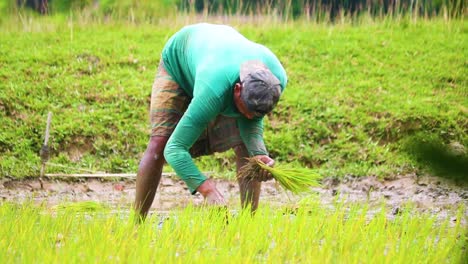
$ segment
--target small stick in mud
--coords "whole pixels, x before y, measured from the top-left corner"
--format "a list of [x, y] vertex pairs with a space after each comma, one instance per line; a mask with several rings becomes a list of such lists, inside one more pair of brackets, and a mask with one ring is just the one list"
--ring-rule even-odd
[[43, 183], [42, 179], [44, 175], [47, 161], [49, 160], [49, 151], [48, 144], [50, 132], [50, 126], [52, 115], [51, 111], [50, 113], [49, 111], [48, 115], [45, 133], [44, 138], [44, 143], [40, 151], [41, 163], [42, 163], [39, 180], [40, 182], [41, 189], [43, 189]]
[[321, 176], [312, 170], [305, 168], [294, 168], [287, 166], [282, 166], [270, 167], [264, 164], [260, 161], [254, 158], [247, 158], [248, 163], [241, 168], [238, 174], [238, 178], [241, 178], [250, 180], [259, 179], [261, 170], [266, 170], [271, 173], [274, 179], [278, 181], [283, 188], [297, 194], [298, 193], [304, 192], [309, 190], [309, 187], [316, 186], [320, 186], [319, 180], [321, 179]]

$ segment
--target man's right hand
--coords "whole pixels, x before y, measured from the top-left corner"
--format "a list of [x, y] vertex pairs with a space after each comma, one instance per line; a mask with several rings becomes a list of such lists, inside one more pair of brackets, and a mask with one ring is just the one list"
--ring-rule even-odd
[[223, 196], [218, 190], [213, 182], [209, 179], [206, 179], [197, 189], [197, 191], [202, 194], [202, 195], [205, 199], [206, 204], [210, 205], [219, 206], [226, 206], [226, 202]]
[[[275, 161], [268, 156], [266, 155], [256, 155], [258, 156], [254, 156], [254, 158], [260, 161], [266, 165], [270, 167], [273, 167], [275, 163]], [[272, 174], [268, 171], [264, 169], [262, 169], [259, 174], [257, 178], [260, 181], [267, 181], [273, 179], [273, 178]]]

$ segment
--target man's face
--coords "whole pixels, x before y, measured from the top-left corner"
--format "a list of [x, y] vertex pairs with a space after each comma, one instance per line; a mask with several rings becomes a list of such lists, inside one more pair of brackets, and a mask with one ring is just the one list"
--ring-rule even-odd
[[248, 119], [252, 119], [256, 117], [260, 117], [255, 113], [250, 111], [245, 104], [240, 95], [241, 95], [242, 89], [243, 88], [241, 83], [236, 83], [235, 87], [234, 88], [234, 102], [239, 112], [243, 115]]

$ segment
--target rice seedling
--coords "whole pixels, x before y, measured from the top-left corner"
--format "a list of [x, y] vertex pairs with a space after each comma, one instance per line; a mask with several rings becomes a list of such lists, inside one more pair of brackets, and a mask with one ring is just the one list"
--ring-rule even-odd
[[252, 158], [247, 158], [248, 162], [241, 168], [239, 172], [238, 177], [250, 180], [260, 180], [262, 170], [268, 171], [276, 181], [278, 181], [283, 188], [297, 194], [298, 193], [304, 192], [308, 191], [310, 187], [316, 186], [320, 185], [319, 181], [321, 178], [321, 176], [313, 170], [305, 168], [295, 168], [290, 166], [280, 165], [275, 167], [271, 167], [266, 165], [262, 162], [256, 159]]
[[91, 211], [94, 212], [101, 211], [106, 208], [103, 204], [93, 201], [84, 201], [80, 202], [72, 202], [62, 203], [52, 207], [51, 210], [56, 211], [65, 211], [63, 210], [78, 212], [87, 212]]
[[[309, 203], [306, 210], [299, 209], [295, 214], [286, 214], [277, 208], [260, 207], [253, 217], [248, 210], [233, 212], [228, 225], [225, 221], [225, 213], [192, 206], [163, 215], [153, 214], [142, 224], [134, 226], [131, 216], [106, 210], [82, 212], [64, 211], [58, 214], [51, 212], [45, 207], [27, 203], [20, 205], [7, 202], [0, 205], [0, 258], [3, 263], [136, 263], [185, 263], [205, 263], [209, 262], [224, 263], [421, 263], [462, 263], [465, 252], [466, 230], [460, 221], [452, 222], [449, 217], [437, 222], [432, 215], [420, 213], [409, 207], [390, 220], [384, 208], [370, 217], [367, 205], [346, 206], [337, 202], [332, 211], [315, 203]], [[460, 208], [453, 216], [463, 220], [465, 209]]]

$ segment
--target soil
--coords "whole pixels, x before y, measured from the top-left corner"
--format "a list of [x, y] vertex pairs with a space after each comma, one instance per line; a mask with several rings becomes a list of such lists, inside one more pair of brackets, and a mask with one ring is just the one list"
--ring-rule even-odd
[[[337, 200], [350, 205], [356, 203], [369, 203], [371, 210], [378, 211], [383, 203], [388, 206], [389, 217], [399, 214], [406, 203], [411, 202], [413, 206], [422, 212], [428, 212], [440, 219], [450, 218], [453, 222], [460, 221], [467, 225], [468, 213], [468, 184], [456, 184], [442, 178], [427, 176], [406, 175], [390, 180], [381, 181], [374, 177], [346, 177], [342, 179], [324, 179], [322, 188], [311, 188], [313, 199], [318, 199], [323, 206], [328, 206], [332, 209]], [[59, 179], [43, 179], [43, 189], [38, 178], [32, 179], [17, 180], [4, 178], [0, 180], [0, 200], [4, 201], [19, 202], [32, 201], [50, 206], [65, 202], [94, 201], [107, 204], [112, 207], [124, 209], [130, 208], [135, 195], [135, 180], [123, 179], [106, 180], [95, 178], [91, 179], [87, 178], [69, 180]], [[200, 195], [191, 195], [183, 182], [175, 176], [162, 178], [159, 188], [152, 206], [152, 212], [161, 213], [184, 207], [191, 203], [199, 205], [204, 201]], [[307, 195], [294, 195], [284, 191], [274, 180], [262, 184], [261, 203], [274, 207], [296, 207], [300, 205], [299, 201]], [[225, 197], [230, 208], [239, 209], [239, 191], [236, 181], [214, 179], [220, 191]], [[456, 208], [463, 204], [465, 208], [463, 219], [456, 219]]]

